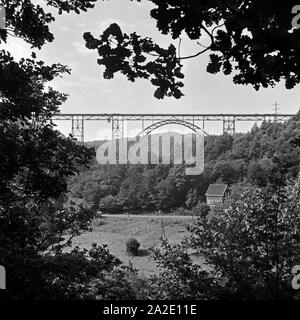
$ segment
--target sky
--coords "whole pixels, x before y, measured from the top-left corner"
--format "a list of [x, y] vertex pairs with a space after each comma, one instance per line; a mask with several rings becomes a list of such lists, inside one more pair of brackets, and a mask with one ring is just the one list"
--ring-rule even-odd
[[[46, 45], [41, 50], [35, 49], [37, 56], [50, 64], [58, 62], [68, 65], [72, 70], [71, 75], [55, 81], [50, 85], [55, 88], [70, 95], [68, 100], [61, 108], [61, 113], [202, 113], [273, 113], [275, 100], [279, 103], [279, 113], [296, 113], [300, 108], [299, 96], [300, 92], [300, 86], [288, 91], [281, 82], [274, 88], [262, 89], [258, 92], [251, 86], [234, 85], [231, 76], [226, 76], [222, 74], [212, 75], [206, 72], [206, 68], [208, 61], [208, 53], [196, 58], [184, 61], [183, 71], [185, 75], [183, 92], [185, 96], [180, 99], [168, 98], [159, 101], [153, 96], [155, 88], [145, 80], [138, 80], [133, 83], [128, 81], [121, 74], [110, 80], [105, 80], [102, 76], [104, 69], [97, 64], [97, 52], [86, 48], [83, 36], [84, 32], [89, 31], [96, 37], [112, 23], [117, 22], [125, 33], [130, 33], [135, 31], [143, 37], [147, 36], [151, 37], [161, 45], [168, 46], [172, 41], [171, 37], [162, 36], [156, 28], [156, 21], [150, 17], [151, 2], [145, 1], [141, 2], [118, 0], [98, 1], [95, 8], [79, 15], [74, 13], [61, 15], [49, 26], [55, 37], [54, 42]], [[85, 141], [100, 139], [108, 136], [110, 131], [108, 124], [101, 122], [89, 122], [85, 127]], [[17, 59], [31, 54], [29, 46], [20, 39], [10, 37], [7, 46], [14, 54]], [[181, 56], [196, 53], [200, 48], [183, 34], [181, 48]], [[222, 132], [222, 123], [211, 123], [206, 128], [206, 132], [218, 134]], [[72, 124], [59, 122], [58, 127], [65, 134], [70, 133]], [[236, 131], [244, 131], [250, 129], [253, 123], [238, 123]], [[130, 132], [135, 130], [140, 131], [135, 122], [127, 127]], [[43, 0], [35, 0], [40, 4]], [[178, 47], [178, 41], [173, 42]], [[204, 44], [208, 39], [203, 39]]]

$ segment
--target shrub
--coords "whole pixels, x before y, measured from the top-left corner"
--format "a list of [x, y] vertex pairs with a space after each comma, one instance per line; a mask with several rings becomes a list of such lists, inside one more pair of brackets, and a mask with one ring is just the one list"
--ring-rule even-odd
[[203, 218], [206, 218], [210, 211], [210, 207], [205, 203], [201, 203], [199, 202], [196, 207], [193, 208], [193, 214], [197, 216], [199, 216]]
[[127, 253], [133, 256], [137, 256], [139, 254], [139, 250], [140, 244], [138, 240], [134, 238], [131, 238], [127, 240], [126, 245], [126, 249]]

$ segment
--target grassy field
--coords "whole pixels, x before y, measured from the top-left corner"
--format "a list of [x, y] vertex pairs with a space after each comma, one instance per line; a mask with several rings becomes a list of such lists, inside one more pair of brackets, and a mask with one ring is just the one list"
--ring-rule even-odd
[[[111, 217], [100, 218], [96, 219], [92, 225], [93, 231], [85, 233], [74, 239], [73, 244], [82, 248], [90, 248], [91, 243], [103, 244], [107, 244], [110, 252], [119, 258], [126, 265], [133, 263], [134, 267], [139, 270], [139, 275], [143, 277], [157, 272], [156, 266], [150, 255], [145, 254], [135, 257], [129, 256], [126, 252], [126, 240], [132, 237], [136, 238], [141, 244], [141, 252], [146, 252], [152, 247], [160, 247], [160, 238], [163, 234], [171, 243], [180, 243], [188, 234], [186, 227], [192, 222], [192, 218], [186, 219], [162, 218], [158, 217], [143, 217], [129, 216], [119, 217], [109, 216]], [[198, 257], [192, 256], [193, 260], [197, 263], [203, 263], [202, 259]]]

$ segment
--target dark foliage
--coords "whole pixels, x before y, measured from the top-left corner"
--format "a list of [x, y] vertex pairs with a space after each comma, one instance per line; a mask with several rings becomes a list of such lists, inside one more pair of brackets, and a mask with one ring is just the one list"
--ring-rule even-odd
[[[154, 6], [150, 13], [151, 17], [156, 20], [157, 29], [164, 35], [170, 35], [175, 40], [179, 39], [178, 52], [172, 43], [167, 49], [161, 47], [148, 37], [143, 37], [135, 33], [129, 35], [123, 32], [118, 24], [112, 23], [97, 39], [88, 32], [84, 34], [87, 48], [97, 50], [99, 55], [98, 64], [105, 67], [104, 78], [111, 79], [118, 72], [124, 74], [130, 82], [139, 78], [148, 80], [157, 88], [154, 95], [158, 100], [170, 95], [178, 99], [183, 95], [181, 89], [183, 76], [181, 69], [183, 60], [196, 57], [206, 52], [210, 52], [210, 60], [206, 71], [213, 74], [222, 72], [226, 75], [232, 75], [235, 84], [250, 84], [257, 90], [261, 87], [272, 87], [281, 80], [285, 81], [286, 88], [290, 89], [299, 83], [300, 53], [299, 41], [300, 29], [292, 28], [292, 8], [299, 3], [295, 0], [283, 1], [275, 5], [273, 0], [248, 0], [244, 1], [234, 0], [193, 0], [189, 1], [159, 0], [151, 0]], [[185, 33], [190, 40], [196, 42], [200, 48], [198, 52], [185, 57], [181, 56], [180, 51], [181, 38]]]
[[[79, 205], [64, 206], [65, 195], [68, 191], [68, 180], [88, 165], [95, 154], [94, 150], [79, 144], [71, 137], [65, 137], [56, 130], [51, 118], [59, 112], [59, 108], [68, 96], [50, 88], [50, 80], [69, 72], [68, 68], [59, 64], [48, 66], [33, 53], [31, 59], [22, 59], [18, 63], [6, 50], [0, 50], [0, 57], [0, 265], [5, 266], [7, 273], [7, 290], [1, 290], [1, 299], [53, 299], [112, 298], [120, 299], [125, 296], [133, 298], [134, 292], [127, 278], [128, 271], [122, 268], [119, 260], [110, 254], [106, 247], [93, 245], [90, 250], [70, 249], [72, 239], [84, 230], [88, 230], [94, 212]], [[0, 31], [0, 44], [12, 32], [39, 49], [46, 41], [52, 41], [53, 37], [47, 26], [54, 18], [39, 6], [26, 1], [6, 1], [7, 29]], [[64, 12], [85, 10], [93, 6], [94, 0], [86, 1], [66, 1], [46, 0], [47, 4], [56, 7], [60, 13]]]
[[126, 252], [130, 255], [135, 256], [139, 255], [139, 250], [140, 244], [138, 240], [134, 238], [131, 238], [126, 241]]

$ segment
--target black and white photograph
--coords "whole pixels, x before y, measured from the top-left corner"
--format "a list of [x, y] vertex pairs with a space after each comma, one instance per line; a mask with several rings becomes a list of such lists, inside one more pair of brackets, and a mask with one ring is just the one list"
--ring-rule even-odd
[[77, 301], [77, 307], [87, 302], [98, 302], [98, 319], [131, 319], [150, 316], [154, 319], [164, 316], [201, 319], [201, 303], [210, 302], [210, 312], [219, 312], [217, 303], [244, 301], [287, 301], [292, 304], [300, 298], [300, 0], [273, 1], [266, 0], [0, 0], [0, 307], [15, 301]]

